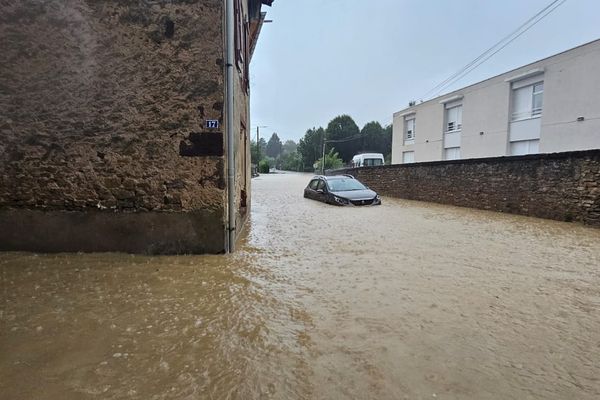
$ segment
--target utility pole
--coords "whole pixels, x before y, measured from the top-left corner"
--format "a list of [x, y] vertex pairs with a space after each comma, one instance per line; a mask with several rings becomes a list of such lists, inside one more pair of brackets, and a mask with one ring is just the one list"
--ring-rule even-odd
[[323, 136], [322, 155], [322, 160], [321, 171], [321, 175], [325, 175], [324, 170], [325, 172], [325, 149], [327, 141], [325, 139], [325, 131], [323, 131]]
[[256, 142], [257, 148], [256, 153], [257, 169], [258, 171], [258, 164], [260, 161], [260, 154], [259, 129], [261, 128], [265, 128], [268, 126], [257, 126], [256, 129], [257, 129], [256, 136]]

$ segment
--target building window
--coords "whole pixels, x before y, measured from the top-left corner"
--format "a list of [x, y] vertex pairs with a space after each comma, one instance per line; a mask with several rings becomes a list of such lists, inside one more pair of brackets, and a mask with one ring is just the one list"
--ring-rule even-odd
[[462, 104], [460, 105], [454, 106], [446, 109], [446, 116], [445, 133], [451, 133], [460, 132], [462, 128]]
[[517, 155], [534, 154], [539, 152], [539, 139], [532, 140], [526, 140], [511, 142], [510, 145], [510, 155]]
[[404, 144], [412, 144], [414, 143], [415, 131], [415, 118], [413, 117], [408, 117], [410, 118], [405, 118], [404, 123]]
[[443, 151], [442, 158], [448, 160], [460, 158], [460, 153], [462, 124], [463, 104], [461, 95], [460, 99], [444, 103], [445, 112], [444, 117]]
[[402, 153], [402, 162], [403, 164], [410, 163], [414, 163], [414, 151], [407, 151]]
[[533, 92], [532, 111], [532, 115], [536, 116], [537, 115], [541, 115], [543, 106], [543, 90], [544, 92], [543, 82], [541, 82], [534, 85], [533, 86]]
[[447, 160], [453, 160], [460, 159], [460, 147], [452, 147], [450, 148], [445, 148], [444, 159]]
[[235, 50], [236, 64], [239, 71], [242, 72], [243, 68], [244, 59], [243, 44], [243, 14], [241, 5], [240, 0], [234, 0], [234, 26]]
[[249, 39], [249, 25], [247, 21], [244, 24], [243, 47], [244, 45], [244, 73], [243, 86], [246, 93], [248, 94], [249, 90], [249, 76], [250, 76], [249, 72], [250, 56], [249, 51], [250, 53], [249, 46], [250, 48]]
[[516, 88], [513, 89], [513, 108], [511, 117], [512, 121], [516, 121], [533, 118], [541, 116], [543, 107], [543, 97], [544, 85], [542, 81], [534, 84]]
[[249, 87], [249, 39], [248, 24], [245, 20], [245, 18], [242, 5], [240, 0], [234, 0], [234, 29], [236, 66], [240, 74], [240, 77], [242, 81], [242, 86], [247, 94]]

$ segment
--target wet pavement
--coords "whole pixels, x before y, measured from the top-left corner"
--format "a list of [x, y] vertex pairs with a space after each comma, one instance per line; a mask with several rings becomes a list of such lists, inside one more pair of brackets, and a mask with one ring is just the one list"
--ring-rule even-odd
[[276, 174], [253, 179], [252, 212], [237, 253], [226, 256], [147, 257], [118, 254], [81, 254], [41, 255], [18, 253], [0, 253], [0, 399], [530, 399], [600, 399], [600, 230], [573, 224], [388, 198], [378, 207], [334, 207], [301, 198], [309, 175]]

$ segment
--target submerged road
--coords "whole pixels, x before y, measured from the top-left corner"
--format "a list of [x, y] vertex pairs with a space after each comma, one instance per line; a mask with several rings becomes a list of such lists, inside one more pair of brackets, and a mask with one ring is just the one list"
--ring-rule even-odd
[[264, 175], [253, 180], [252, 212], [237, 253], [226, 256], [147, 257], [116, 254], [39, 255], [20, 253], [0, 253], [0, 399], [284, 399], [600, 399], [600, 230], [560, 222], [387, 198], [380, 207], [334, 207], [301, 198], [308, 174]]

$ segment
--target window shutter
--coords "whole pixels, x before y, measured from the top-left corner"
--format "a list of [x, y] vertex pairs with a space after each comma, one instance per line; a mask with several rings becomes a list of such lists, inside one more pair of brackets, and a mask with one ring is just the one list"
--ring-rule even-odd
[[513, 106], [512, 119], [513, 121], [527, 118], [531, 117], [532, 111], [532, 100], [533, 86], [527, 86], [517, 89], [513, 90]]
[[244, 49], [244, 79], [243, 86], [247, 94], [249, 91], [249, 65], [250, 61], [249, 50], [249, 31], [248, 24], [247, 21], [244, 25], [244, 33], [243, 37]]
[[240, 72], [242, 72], [243, 65], [242, 40], [242, 25], [241, 27], [242, 16], [240, 0], [234, 0], [234, 26], [235, 50], [236, 64]]
[[415, 131], [415, 121], [414, 117], [409, 119], [405, 119], [405, 140], [410, 140], [414, 139]]
[[462, 105], [461, 105], [446, 109], [446, 132], [450, 132], [457, 131], [462, 129]]

